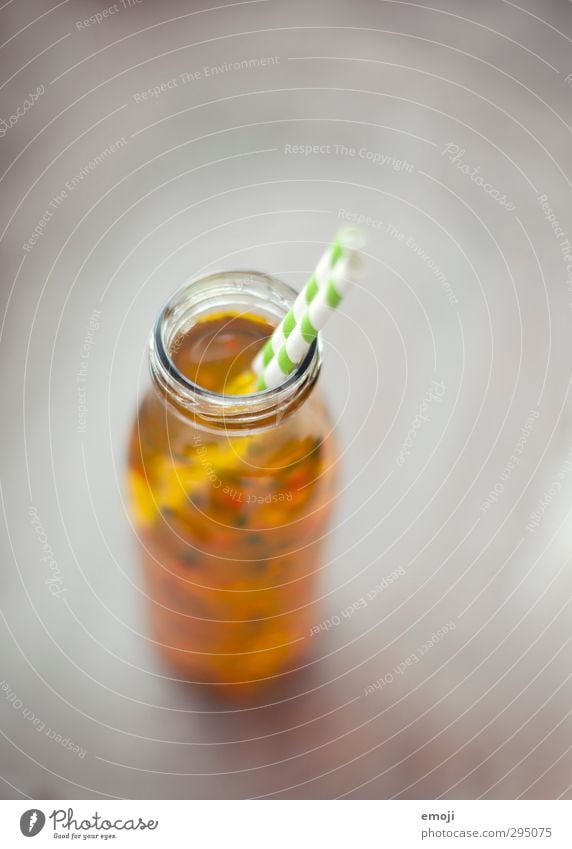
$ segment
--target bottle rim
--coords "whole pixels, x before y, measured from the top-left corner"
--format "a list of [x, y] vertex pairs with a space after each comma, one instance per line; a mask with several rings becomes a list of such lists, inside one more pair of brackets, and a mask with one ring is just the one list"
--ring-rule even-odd
[[318, 337], [312, 344], [306, 356], [281, 385], [246, 395], [226, 394], [207, 389], [192, 381], [177, 368], [171, 353], [175, 339], [183, 335], [201, 318], [211, 313], [227, 309], [234, 312], [253, 312], [276, 324], [286, 315], [298, 294], [291, 286], [275, 277], [256, 271], [225, 271], [190, 280], [173, 293], [161, 310], [151, 333], [149, 362], [153, 381], [165, 397], [181, 412], [191, 413], [196, 423], [210, 429], [260, 429], [274, 426], [301, 405], [313, 388], [321, 368], [321, 342]]

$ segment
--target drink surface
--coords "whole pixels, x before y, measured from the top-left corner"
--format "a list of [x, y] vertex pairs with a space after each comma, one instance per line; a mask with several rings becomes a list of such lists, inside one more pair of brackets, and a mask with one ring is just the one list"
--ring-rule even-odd
[[178, 339], [172, 355], [173, 362], [186, 377], [203, 388], [217, 392], [231, 394], [246, 394], [252, 390], [255, 378], [250, 366], [256, 354], [268, 337], [272, 334], [273, 326], [260, 317], [252, 315], [241, 315], [230, 313], [212, 315], [196, 323], [191, 331]]
[[[276, 426], [243, 434], [207, 430], [174, 408], [153, 388], [142, 402], [130, 438], [129, 477], [132, 511], [140, 543], [155, 641], [172, 662], [192, 680], [230, 689], [233, 694], [251, 691], [256, 681], [269, 681], [300, 660], [306, 649], [310, 627], [320, 619], [316, 604], [321, 559], [321, 543], [326, 532], [333, 490], [334, 449], [323, 404], [315, 391]], [[254, 378], [247, 368], [273, 327], [260, 317], [227, 312], [207, 316], [174, 341], [170, 356], [184, 377], [215, 393], [231, 385], [233, 394], [247, 391]]]

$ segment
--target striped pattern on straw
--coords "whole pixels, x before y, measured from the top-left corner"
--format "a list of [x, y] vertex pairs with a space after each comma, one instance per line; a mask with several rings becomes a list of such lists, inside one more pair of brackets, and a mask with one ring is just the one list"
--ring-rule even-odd
[[344, 228], [338, 234], [328, 249], [321, 258], [314, 272], [296, 299], [294, 304], [255, 359], [252, 366], [253, 370], [258, 376], [257, 390], [277, 388], [305, 357], [312, 343], [340, 302], [361, 268], [359, 251], [364, 242], [361, 232], [354, 228]]

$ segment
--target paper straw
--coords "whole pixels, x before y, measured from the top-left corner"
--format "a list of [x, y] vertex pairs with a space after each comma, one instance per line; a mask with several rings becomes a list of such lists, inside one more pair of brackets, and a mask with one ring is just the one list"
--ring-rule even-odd
[[359, 250], [365, 244], [361, 232], [355, 228], [344, 228], [337, 235], [331, 245], [321, 258], [315, 270], [286, 316], [275, 329], [272, 335], [254, 360], [252, 367], [258, 378], [257, 389], [261, 391], [279, 386], [304, 358], [317, 335], [334, 312], [353, 281], [358, 274], [361, 266]]

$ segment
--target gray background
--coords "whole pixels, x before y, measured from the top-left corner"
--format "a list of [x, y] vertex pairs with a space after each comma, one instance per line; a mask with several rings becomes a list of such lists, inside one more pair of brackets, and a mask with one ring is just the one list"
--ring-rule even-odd
[[[0, 697], [0, 791], [5, 798], [186, 797], [571, 798], [571, 623], [572, 479], [570, 379], [572, 284], [560, 244], [572, 235], [570, 192], [572, 88], [571, 7], [565, 0], [413, 3], [377, 0], [258, 0], [206, 8], [195, 2], [146, 1], [82, 29], [76, 23], [103, 9], [99, 2], [7, 2], [0, 7], [0, 118], [7, 119], [39, 85], [45, 93], [0, 139], [2, 311], [3, 537], [0, 614]], [[299, 288], [345, 214], [369, 216], [366, 275], [326, 331], [323, 380], [343, 447], [342, 486], [322, 580], [324, 620], [341, 621], [313, 639], [313, 660], [251, 706], [232, 708], [177, 680], [162, 666], [148, 637], [143, 594], [122, 490], [126, 433], [145, 379], [145, 345], [150, 326], [165, 297], [188, 277], [220, 269], [253, 268], [275, 274]], [[93, 310], [102, 313], [86, 364], [86, 433], [78, 433], [78, 372]], [[36, 509], [60, 572], [59, 596], [51, 594], [44, 550], [29, 518]], [[457, 145], [462, 163], [515, 204], [508, 210], [450, 160], [445, 145]], [[121, 136], [127, 141], [62, 198], [66, 182]], [[276, 56], [273, 64], [206, 75], [204, 67]], [[397, 569], [403, 574], [348, 618], [341, 614]], [[54, 213], [31, 251], [22, 248], [48, 208]], [[173, 78], [178, 84], [140, 103], [135, 95]], [[538, 199], [545, 194], [564, 234], [554, 233]], [[449, 622], [455, 625], [423, 655], [420, 647]], [[423, 403], [435, 379], [445, 385], [444, 397]], [[53, 738], [54, 732], [85, 750], [83, 758]], [[321, 145], [308, 155], [289, 152], [285, 145]], [[482, 506], [493, 487], [503, 490], [487, 510]], [[365, 688], [385, 676], [387, 683], [368, 696]], [[520, 439], [532, 412], [534, 428]]]

